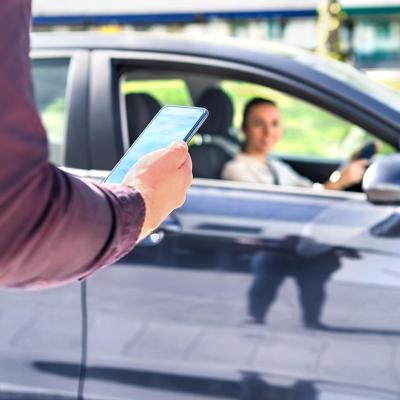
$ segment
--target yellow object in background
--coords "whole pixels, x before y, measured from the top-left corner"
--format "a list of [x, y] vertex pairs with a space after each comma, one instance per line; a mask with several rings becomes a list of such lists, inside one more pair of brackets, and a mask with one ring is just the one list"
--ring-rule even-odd
[[98, 27], [97, 30], [103, 33], [118, 33], [122, 31], [122, 27], [119, 25], [102, 25]]

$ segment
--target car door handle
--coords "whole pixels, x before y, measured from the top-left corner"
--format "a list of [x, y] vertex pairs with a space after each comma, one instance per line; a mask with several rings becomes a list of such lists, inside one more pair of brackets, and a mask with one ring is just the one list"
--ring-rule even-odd
[[261, 233], [263, 229], [256, 227], [252, 227], [240, 225], [232, 225], [212, 223], [202, 223], [197, 226], [197, 229], [202, 230], [214, 231], [224, 233], [222, 232], [227, 232], [245, 234], [251, 234], [256, 235]]

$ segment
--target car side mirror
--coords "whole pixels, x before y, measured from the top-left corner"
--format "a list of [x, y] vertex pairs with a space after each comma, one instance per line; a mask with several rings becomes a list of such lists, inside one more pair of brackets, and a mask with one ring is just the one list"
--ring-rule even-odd
[[374, 161], [365, 173], [362, 184], [363, 190], [366, 194], [369, 201], [375, 204], [390, 205], [400, 205], [400, 154], [389, 156]]

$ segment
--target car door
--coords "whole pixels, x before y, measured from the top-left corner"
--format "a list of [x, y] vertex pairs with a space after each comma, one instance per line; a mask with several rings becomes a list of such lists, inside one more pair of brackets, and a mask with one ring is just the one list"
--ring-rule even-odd
[[157, 246], [137, 249], [126, 259], [97, 274], [88, 282], [90, 324], [87, 393], [114, 396], [155, 396], [159, 398], [179, 398], [183, 396], [228, 396], [240, 399], [242, 389], [253, 393], [260, 387], [265, 396], [280, 390], [282, 396], [293, 395], [304, 385], [306, 395], [341, 392], [344, 397], [357, 394], [361, 398], [384, 398], [399, 391], [395, 377], [396, 350], [400, 332], [399, 321], [391, 311], [398, 308], [398, 237], [377, 237], [373, 229], [399, 211], [391, 207], [379, 207], [368, 204], [363, 195], [347, 194], [342, 196], [250, 188], [235, 184], [196, 182], [190, 191], [186, 205], [174, 214], [182, 229], [181, 234], [167, 238]]
[[[0, 290], [0, 398], [8, 399], [57, 398], [62, 395], [67, 399], [75, 398], [78, 388], [79, 366], [81, 354], [81, 310], [80, 285], [76, 283], [62, 288], [43, 291]], [[67, 165], [85, 168], [84, 147], [80, 147], [72, 157], [67, 149], [77, 138], [85, 143], [84, 133], [87, 127], [79, 125], [82, 108], [77, 105], [84, 102], [88, 60], [88, 54], [83, 51], [47, 51], [33, 50], [32, 55], [32, 67], [37, 106], [48, 133], [50, 160], [60, 166]]]
[[[184, 206], [172, 214], [164, 226], [125, 259], [98, 273], [88, 281], [89, 349], [86, 385], [86, 393], [105, 397], [174, 399], [183, 398], [238, 398], [242, 399], [275, 398], [315, 399], [320, 398], [397, 398], [399, 391], [397, 374], [400, 321], [393, 312], [398, 306], [398, 280], [399, 239], [396, 233], [379, 233], [378, 226], [399, 213], [399, 209], [391, 206], [377, 206], [368, 202], [364, 194], [315, 191], [309, 189], [270, 187], [232, 182], [195, 180]], [[113, 74], [124, 62], [144, 68], [177, 69], [188, 68], [203, 72], [207, 66], [222, 73], [233, 73], [260, 81], [263, 73], [266, 85], [275, 83], [267, 72], [248, 70], [244, 76], [244, 66], [190, 57], [157, 54], [97, 52], [91, 78], [102, 77], [104, 84], [91, 89], [93, 123], [100, 114], [106, 117], [94, 124], [92, 154], [99, 157], [97, 168], [107, 169], [124, 145], [119, 112], [111, 106], [118, 93], [118, 81]], [[335, 102], [337, 108], [344, 105], [343, 100], [325, 98], [324, 103]], [[292, 82], [292, 89], [301, 97], [301, 90]], [[103, 106], [97, 107], [99, 97]]]

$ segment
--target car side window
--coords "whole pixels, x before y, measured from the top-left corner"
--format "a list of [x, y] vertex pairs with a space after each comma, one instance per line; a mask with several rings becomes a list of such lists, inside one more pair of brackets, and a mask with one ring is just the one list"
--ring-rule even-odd
[[122, 126], [126, 128], [126, 135], [130, 146], [134, 142], [161, 108], [166, 105], [192, 105], [190, 93], [184, 80], [176, 78], [157, 79], [143, 78], [137, 76], [133, 74], [129, 74], [122, 78], [120, 82], [120, 94], [123, 101], [121, 109], [121, 118]]
[[[251, 83], [225, 80], [221, 82], [221, 87], [231, 98], [234, 104], [234, 125], [237, 131], [240, 131], [245, 104], [254, 97], [260, 97], [272, 100], [277, 104], [281, 111], [284, 130], [284, 135], [276, 146], [274, 151], [279, 154], [291, 156], [318, 157], [328, 159], [347, 159], [364, 145], [371, 140], [377, 141], [376, 138], [361, 128], [318, 107], [301, 100], [267, 87]], [[390, 154], [395, 152], [394, 148], [387, 144], [380, 143], [380, 154]]]
[[66, 89], [70, 60], [67, 58], [59, 58], [55, 59], [32, 59], [32, 70], [36, 104], [47, 132], [49, 144], [49, 155], [50, 161], [57, 165], [63, 165], [65, 160], [66, 124]]
[[127, 78], [122, 81], [121, 86], [121, 91], [125, 96], [130, 94], [139, 93], [145, 93], [151, 96], [162, 106], [169, 104], [178, 105], [192, 105], [192, 102], [190, 94], [186, 84], [182, 79], [160, 79], [138, 80]]

